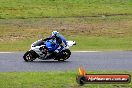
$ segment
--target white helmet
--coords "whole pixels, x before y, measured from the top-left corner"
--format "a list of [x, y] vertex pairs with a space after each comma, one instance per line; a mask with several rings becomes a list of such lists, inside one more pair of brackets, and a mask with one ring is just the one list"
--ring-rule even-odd
[[59, 37], [59, 35], [60, 35], [58, 31], [53, 31], [52, 34], [52, 36], [56, 36]]

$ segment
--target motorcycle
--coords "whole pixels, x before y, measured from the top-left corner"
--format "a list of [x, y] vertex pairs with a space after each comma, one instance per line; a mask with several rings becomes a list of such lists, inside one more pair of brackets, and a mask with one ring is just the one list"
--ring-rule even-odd
[[71, 51], [68, 49], [72, 46], [77, 44], [76, 43], [75, 41], [65, 41], [67, 42], [67, 46], [63, 48], [60, 52], [54, 53], [56, 52], [49, 52], [49, 49], [53, 48], [52, 47], [53, 41], [47, 40], [48, 41], [44, 41], [41, 39], [31, 44], [31, 49], [26, 52], [23, 57], [23, 58], [26, 62], [33, 61], [38, 58], [39, 59], [44, 60], [55, 59], [53, 60], [63, 61], [67, 60], [70, 56], [71, 55]]

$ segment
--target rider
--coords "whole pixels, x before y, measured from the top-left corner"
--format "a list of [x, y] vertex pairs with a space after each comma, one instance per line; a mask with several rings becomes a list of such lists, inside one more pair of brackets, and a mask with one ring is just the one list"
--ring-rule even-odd
[[64, 37], [57, 31], [53, 31], [51, 36], [43, 40], [44, 41], [48, 40], [52, 40], [55, 44], [55, 45], [51, 50], [50, 48], [50, 52], [56, 52], [56, 53], [60, 52], [63, 48], [67, 46], [67, 43]]

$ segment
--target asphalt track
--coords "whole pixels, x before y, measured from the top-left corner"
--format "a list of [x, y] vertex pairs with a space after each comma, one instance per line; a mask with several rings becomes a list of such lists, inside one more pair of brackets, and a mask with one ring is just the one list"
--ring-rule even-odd
[[20, 71], [18, 72], [25, 71], [61, 71], [78, 70], [76, 69], [80, 66], [83, 66], [86, 70], [91, 71], [97, 70], [98, 71], [107, 71], [105, 70], [114, 71], [132, 71], [132, 51], [113, 51], [109, 52], [111, 51], [107, 52], [72, 52], [72, 54], [70, 58], [66, 61], [64, 62], [60, 62], [52, 60], [36, 60], [32, 62], [25, 62], [22, 57], [23, 57], [24, 52], [8, 53], [0, 53], [0, 72], [11, 72]]

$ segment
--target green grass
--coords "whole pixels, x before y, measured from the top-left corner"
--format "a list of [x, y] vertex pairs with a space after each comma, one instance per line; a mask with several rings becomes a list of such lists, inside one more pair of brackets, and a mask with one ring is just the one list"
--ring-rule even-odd
[[[132, 39], [131, 37], [127, 38], [129, 37], [123, 38], [117, 38], [101, 37], [84, 37], [86, 36], [80, 37], [81, 36], [77, 37], [71, 38], [66, 38], [70, 40], [75, 40], [77, 44], [76, 46], [71, 47], [71, 50], [132, 50], [132, 46], [131, 48], [132, 43]], [[9, 42], [11, 41], [0, 42], [0, 51], [25, 51], [31, 48], [30, 47], [30, 46], [32, 42], [36, 41], [36, 39], [26, 39], [24, 40], [15, 41]]]
[[91, 17], [77, 18], [47, 18], [39, 19], [41, 18], [33, 19], [1, 19], [0, 22], [0, 51], [25, 51], [29, 49], [31, 43], [41, 38], [43, 38], [49, 35], [50, 35], [53, 30], [57, 30], [66, 37], [67, 40], [75, 40], [77, 44], [77, 45], [72, 47], [71, 49], [74, 50], [132, 50], [132, 46], [131, 48], [132, 42], [132, 25], [131, 27], [132, 21], [132, 16], [113, 16], [109, 17], [104, 17], [106, 18], [99, 17], [95, 17], [89, 18]]
[[129, 37], [124, 38], [126, 37], [122, 38], [116, 38], [102, 37], [88, 37], [82, 36], [84, 37], [76, 37], [75, 40], [77, 42], [77, 46], [75, 46], [71, 49], [76, 50], [132, 50], [131, 46], [132, 44], [132, 38], [127, 38]]
[[[76, 82], [76, 73], [72, 72], [1, 72], [0, 75], [0, 88], [123, 88], [121, 87], [126, 88], [131, 88], [132, 86], [132, 82], [128, 84], [87, 84], [83, 86], [79, 86]], [[102, 74], [109, 73], [104, 71], [105, 72], [89, 72], [87, 73], [93, 74], [104, 73]], [[126, 75], [126, 73], [131, 75], [132, 77], [132, 73], [130, 72], [125, 72]], [[124, 73], [122, 72], [109, 72], [112, 73]]]
[[4, 19], [13, 18], [24, 18], [49, 17], [75, 17], [92, 16], [109, 15], [131, 15], [132, 13], [132, 1], [130, 0], [0, 0], [0, 18]]
[[[13, 1], [5, 0], [0, 0], [0, 17], [3, 18], [7, 18], [5, 19], [0, 19], [0, 51], [25, 51], [29, 49], [31, 43], [39, 39], [40, 38], [50, 35], [53, 30], [57, 30], [62, 34], [69, 40], [75, 40], [78, 44], [70, 49], [75, 50], [132, 50], [132, 46], [131, 48], [132, 42], [132, 37], [131, 39], [132, 33], [132, 25], [131, 27], [132, 21], [132, 15], [130, 15], [132, 12], [132, 1], [130, 0], [76, 0], [72, 1], [68, 0], [27, 0], [22, 0], [24, 1], [16, 0], [11, 0]], [[65, 18], [34, 18], [36, 17], [67, 17]], [[103, 15], [99, 17], [93, 17], [99, 15]], [[27, 19], [17, 19], [19, 18], [29, 18]], [[42, 14], [40, 15], [41, 10], [42, 10]], [[92, 17], [86, 17], [88, 16], [94, 16]], [[113, 15], [111, 16], [106, 16], [108, 15]], [[14, 18], [12, 19], [7, 19], [9, 18]], [[64, 14], [61, 13], [64, 12]], [[56, 10], [53, 9], [58, 9]]]

